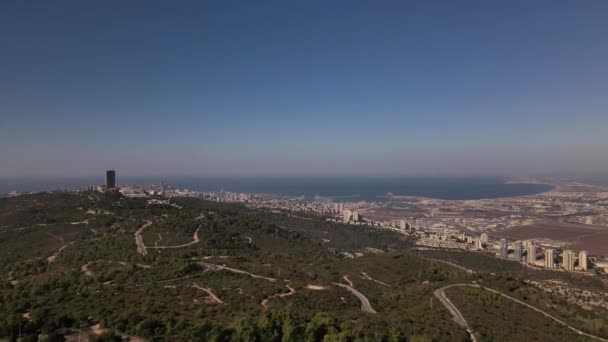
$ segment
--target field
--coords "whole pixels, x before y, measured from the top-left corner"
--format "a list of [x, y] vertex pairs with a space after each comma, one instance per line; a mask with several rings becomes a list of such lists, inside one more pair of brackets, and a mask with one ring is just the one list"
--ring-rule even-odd
[[561, 241], [566, 241], [571, 248], [579, 250], [586, 250], [591, 254], [608, 255], [608, 227], [578, 224], [556, 223], [537, 223], [537, 224], [515, 227], [493, 233], [494, 235], [512, 240], [522, 240], [536, 238], [546, 238]]

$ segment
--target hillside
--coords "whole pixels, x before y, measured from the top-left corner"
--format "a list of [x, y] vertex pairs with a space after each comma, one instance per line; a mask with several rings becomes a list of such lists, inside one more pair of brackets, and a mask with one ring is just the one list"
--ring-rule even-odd
[[[534, 290], [519, 278], [524, 271], [512, 266], [499, 267], [477, 255], [422, 254], [411, 250], [409, 241], [394, 233], [325, 222], [316, 217], [299, 218], [248, 209], [242, 206], [185, 198], [156, 203], [143, 199], [125, 199], [114, 193], [81, 192], [25, 195], [0, 200], [0, 337], [57, 340], [87, 337], [91, 340], [151, 339], [177, 341], [187, 340], [244, 341], [431, 341], [467, 341], [470, 337], [433, 295], [435, 290], [451, 284], [476, 282], [503, 291], [529, 297], [539, 303], [547, 303], [552, 297]], [[491, 316], [476, 316], [475, 310], [489, 300], [500, 310], [518, 310], [511, 302], [482, 298], [474, 305], [466, 297], [478, 298], [475, 290], [446, 290], [454, 300], [476, 329]], [[559, 315], [577, 314], [569, 321], [573, 324], [594, 323], [584, 327], [590, 332], [607, 336], [605, 315], [598, 311], [586, 312], [557, 299], [549, 307]], [[543, 336], [543, 329], [555, 340], [568, 340], [568, 329], [560, 324], [543, 325], [537, 333]], [[472, 274], [433, 258], [483, 266]], [[490, 335], [487, 325], [481, 336], [497, 338], [505, 335]], [[535, 316], [537, 312], [521, 310], [525, 315]], [[489, 274], [489, 267], [498, 271]]]

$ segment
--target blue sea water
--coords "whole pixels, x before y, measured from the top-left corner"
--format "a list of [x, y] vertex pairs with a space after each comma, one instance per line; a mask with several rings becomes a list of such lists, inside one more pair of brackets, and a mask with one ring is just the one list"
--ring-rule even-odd
[[[162, 181], [179, 188], [200, 191], [217, 191], [221, 189], [225, 191], [256, 193], [268, 193], [292, 196], [302, 196], [306, 198], [323, 197], [341, 200], [383, 200], [388, 192], [400, 196], [418, 196], [443, 199], [459, 200], [509, 197], [531, 195], [551, 190], [553, 186], [542, 184], [510, 184], [499, 178], [436, 178], [412, 177], [390, 178], [252, 178], [231, 179], [225, 178], [187, 178], [181, 177], [153, 178], [122, 178], [118, 175], [117, 184], [141, 185], [158, 184]], [[103, 183], [103, 178], [91, 179], [43, 180], [30, 181], [22, 180], [0, 180], [0, 194], [14, 190], [21, 191], [42, 191], [52, 189], [74, 188]]]

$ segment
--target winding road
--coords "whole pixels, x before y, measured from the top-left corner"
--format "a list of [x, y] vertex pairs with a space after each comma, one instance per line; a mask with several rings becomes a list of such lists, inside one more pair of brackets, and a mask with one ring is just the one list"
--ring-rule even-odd
[[191, 286], [202, 291], [203, 291], [208, 294], [212, 301], [218, 304], [224, 304], [224, 302], [219, 299], [213, 292], [210, 288], [203, 287], [199, 285], [196, 284], [192, 284]]
[[47, 260], [49, 263], [53, 263], [55, 260], [64, 249], [75, 243], [76, 243], [76, 241], [72, 241], [68, 243], [61, 246], [57, 251], [57, 252], [47, 258]]
[[197, 227], [193, 235], [193, 241], [185, 244], [168, 246], [157, 246], [158, 242], [160, 242], [162, 238], [156, 241], [154, 246], [146, 246], [143, 240], [142, 234], [144, 229], [152, 225], [152, 221], [147, 221], [144, 225], [134, 233], [136, 245], [137, 245], [137, 252], [144, 256], [148, 254], [147, 249], [164, 249], [181, 248], [190, 246], [199, 243], [200, 240], [198, 235], [200, 227]]
[[346, 274], [343, 278], [349, 285], [334, 282], [333, 284], [344, 288], [353, 294], [358, 298], [361, 303], [361, 311], [372, 314], [376, 314], [377, 313], [372, 307], [367, 297], [353, 287], [353, 283], [350, 280]]
[[200, 228], [197, 228], [194, 233], [193, 236], [193, 241], [191, 242], [179, 245], [164, 246], [160, 246], [146, 247], [148, 249], [164, 249], [181, 248], [193, 245], [199, 243], [199, 238], [198, 234]]
[[145, 256], [147, 253], [146, 247], [143, 240], [142, 233], [144, 229], [152, 225], [152, 221], [146, 221], [146, 223], [139, 229], [134, 233], [135, 237], [135, 241], [137, 246], [137, 252]]
[[288, 285], [285, 286], [291, 291], [287, 293], [283, 293], [281, 292], [268, 297], [261, 302], [261, 304], [265, 309], [268, 307], [268, 303], [270, 299], [275, 298], [277, 297], [282, 298], [294, 295], [296, 292], [296, 290], [290, 286]]
[[434, 294], [446, 308], [450, 313], [453, 317], [453, 320], [462, 327], [466, 329], [470, 336], [473, 342], [477, 342], [476, 336], [475, 336], [473, 331], [468, 324], [468, 323], [462, 314], [458, 309], [449, 299], [445, 294], [445, 290], [453, 287], [462, 286], [475, 286], [468, 284], [451, 284], [438, 289], [434, 291]]

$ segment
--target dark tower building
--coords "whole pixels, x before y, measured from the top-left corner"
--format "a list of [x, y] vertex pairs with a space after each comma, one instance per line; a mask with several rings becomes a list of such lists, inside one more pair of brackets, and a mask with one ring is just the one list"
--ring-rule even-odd
[[106, 171], [106, 188], [108, 189], [112, 189], [116, 187], [116, 178], [115, 170], [110, 170]]

